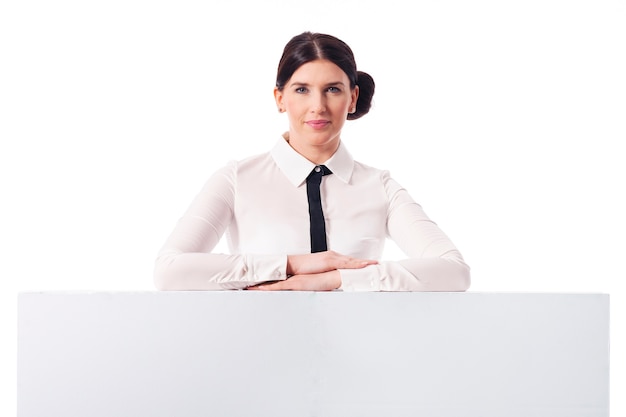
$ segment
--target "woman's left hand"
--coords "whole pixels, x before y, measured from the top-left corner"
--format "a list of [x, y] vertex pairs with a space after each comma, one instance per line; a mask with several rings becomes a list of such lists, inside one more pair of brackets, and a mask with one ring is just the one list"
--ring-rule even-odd
[[341, 278], [339, 270], [333, 270], [321, 273], [311, 274], [294, 275], [283, 281], [279, 281], [268, 283], [264, 283], [247, 288], [247, 290], [257, 290], [274, 291], [281, 290], [304, 291], [331, 291], [340, 287], [341, 285]]

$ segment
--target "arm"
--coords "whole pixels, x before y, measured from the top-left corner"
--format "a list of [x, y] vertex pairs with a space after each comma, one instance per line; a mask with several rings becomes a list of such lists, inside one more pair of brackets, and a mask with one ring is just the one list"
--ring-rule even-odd
[[368, 260], [355, 258], [337, 253], [333, 251], [325, 251], [316, 253], [288, 256], [287, 265], [287, 271], [289, 278], [286, 280], [269, 283], [263, 283], [257, 286], [247, 288], [251, 290], [287, 290], [310, 291], [331, 291], [341, 287], [341, 277], [339, 269], [360, 269], [368, 266], [377, 264], [377, 260]]
[[431, 221], [421, 208], [400, 185], [390, 178], [388, 172], [384, 172], [382, 178], [389, 201], [387, 220], [388, 235], [406, 255], [407, 259], [396, 261], [387, 261], [359, 270], [341, 270], [342, 289], [356, 291], [466, 291], [470, 284], [470, 269], [453, 243], [435, 223]]
[[[362, 268], [375, 262], [353, 258], [330, 251], [321, 253], [300, 255], [274, 254], [258, 255], [246, 254], [232, 255], [211, 253], [232, 221], [234, 209], [236, 176], [236, 164], [232, 163], [218, 171], [208, 180], [185, 214], [179, 221], [158, 254], [155, 265], [154, 278], [156, 287], [161, 290], [213, 290], [242, 289], [268, 282], [270, 283], [257, 289], [274, 289], [327, 290], [337, 288], [340, 284], [338, 269]], [[287, 282], [287, 285], [273, 285]]]
[[236, 167], [235, 163], [231, 163], [218, 171], [209, 179], [176, 226], [160, 250], [155, 263], [154, 278], [156, 287], [161, 290], [210, 290], [239, 289], [270, 280], [286, 280], [287, 255], [233, 255], [210, 253], [220, 240], [232, 220], [235, 195]]

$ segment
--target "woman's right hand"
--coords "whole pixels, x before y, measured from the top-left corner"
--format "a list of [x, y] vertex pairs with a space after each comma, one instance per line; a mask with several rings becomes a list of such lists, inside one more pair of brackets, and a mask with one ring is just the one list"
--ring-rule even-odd
[[292, 275], [315, 274], [340, 269], [359, 269], [371, 265], [377, 264], [379, 261], [373, 260], [361, 259], [343, 255], [333, 251], [326, 251], [322, 252], [298, 255], [288, 255], [287, 262], [287, 275]]

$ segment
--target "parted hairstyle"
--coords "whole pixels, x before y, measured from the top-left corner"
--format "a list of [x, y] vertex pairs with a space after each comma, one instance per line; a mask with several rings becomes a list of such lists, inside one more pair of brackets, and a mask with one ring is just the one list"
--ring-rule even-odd
[[358, 84], [359, 92], [355, 113], [348, 114], [347, 120], [356, 120], [370, 111], [375, 88], [374, 80], [369, 74], [357, 70], [356, 62], [352, 50], [345, 42], [331, 35], [306, 31], [293, 37], [285, 46], [278, 66], [276, 84], [279, 91], [283, 90], [286, 84], [296, 70], [305, 63], [320, 59], [331, 61], [346, 73], [350, 82], [350, 88], [354, 89]]

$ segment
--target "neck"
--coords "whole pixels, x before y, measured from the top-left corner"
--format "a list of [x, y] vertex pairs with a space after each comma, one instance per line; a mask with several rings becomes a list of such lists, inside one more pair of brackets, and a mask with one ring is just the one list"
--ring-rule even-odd
[[283, 136], [285, 139], [294, 150], [311, 162], [317, 165], [325, 163], [327, 160], [331, 158], [338, 148], [341, 140], [338, 138], [329, 142], [317, 144], [313, 144], [298, 140], [290, 135], [287, 131]]

